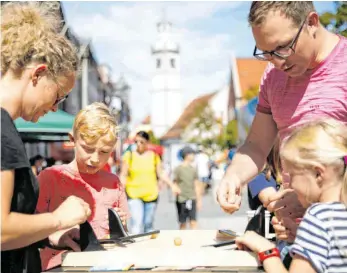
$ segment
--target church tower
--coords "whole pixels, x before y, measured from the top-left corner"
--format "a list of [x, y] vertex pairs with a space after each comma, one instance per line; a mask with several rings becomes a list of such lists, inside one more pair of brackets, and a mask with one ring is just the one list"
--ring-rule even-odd
[[163, 18], [157, 25], [158, 38], [155, 44], [152, 48], [152, 65], [154, 72], [152, 80], [151, 101], [151, 125], [154, 135], [159, 138], [165, 134], [174, 124], [181, 114], [182, 108], [180, 78], [180, 54], [179, 46], [172, 39], [171, 28], [172, 30], [172, 25], [163, 15]]

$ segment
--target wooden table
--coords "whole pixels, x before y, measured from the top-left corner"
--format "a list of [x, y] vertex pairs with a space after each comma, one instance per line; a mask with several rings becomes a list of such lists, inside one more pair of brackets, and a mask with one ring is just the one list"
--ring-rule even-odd
[[[218, 248], [205, 246], [228, 239], [230, 241], [230, 237], [221, 236], [214, 230], [166, 230], [159, 233], [157, 238], [153, 239], [149, 237], [137, 238], [135, 243], [127, 244], [122, 246], [116, 245], [111, 245], [105, 246], [109, 250], [90, 252], [68, 252], [63, 259], [62, 270], [53, 272], [73, 272], [77, 273], [88, 272], [92, 272], [97, 269], [101, 272], [107, 273], [121, 271], [128, 266], [133, 265], [129, 271], [150, 272], [185, 272], [189, 271], [200, 272], [264, 272], [260, 267], [255, 254], [245, 251], [235, 250], [235, 246], [227, 246]], [[182, 242], [178, 247], [174, 244], [175, 238], [180, 238]]]

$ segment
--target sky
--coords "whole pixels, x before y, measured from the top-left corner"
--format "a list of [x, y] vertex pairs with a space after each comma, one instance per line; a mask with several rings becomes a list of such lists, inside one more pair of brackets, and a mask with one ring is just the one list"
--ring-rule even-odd
[[[91, 41], [93, 54], [99, 64], [107, 64], [111, 69], [114, 82], [123, 74], [131, 88], [130, 95], [130, 104], [132, 115], [132, 126], [139, 123], [149, 114], [150, 104], [150, 92], [155, 60], [151, 54], [151, 47], [157, 39], [157, 32], [156, 25], [164, 15], [173, 25], [173, 40], [179, 44], [181, 59], [181, 84], [183, 104], [185, 106], [193, 99], [204, 94], [213, 92], [228, 84], [230, 73], [230, 57], [232, 53], [237, 57], [252, 57], [254, 42], [251, 31], [247, 22], [247, 16], [251, 2], [247, 1], [213, 2], [113, 2], [94, 1], [87, 2], [63, 1], [63, 9], [66, 22], [77, 36]], [[334, 2], [321, 2], [315, 1], [315, 7], [319, 13], [326, 11], [334, 11]]]

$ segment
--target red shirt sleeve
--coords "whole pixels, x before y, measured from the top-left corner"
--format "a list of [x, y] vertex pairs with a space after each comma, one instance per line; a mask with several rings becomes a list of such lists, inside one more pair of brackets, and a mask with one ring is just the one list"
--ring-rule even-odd
[[262, 113], [267, 114], [272, 114], [272, 112], [269, 99], [269, 93], [270, 91], [268, 87], [268, 84], [270, 72], [273, 68], [274, 69], [273, 65], [269, 63], [264, 72], [261, 80], [259, 94], [259, 99], [258, 104], [256, 110]]

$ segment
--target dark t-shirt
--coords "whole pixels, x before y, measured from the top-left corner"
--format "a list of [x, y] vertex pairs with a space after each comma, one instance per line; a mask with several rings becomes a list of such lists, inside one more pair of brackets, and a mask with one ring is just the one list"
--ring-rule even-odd
[[[10, 170], [14, 170], [14, 188], [10, 211], [28, 214], [34, 214], [38, 198], [38, 183], [31, 169], [30, 163], [27, 157], [25, 147], [11, 117], [9, 115], [7, 111], [1, 108], [1, 171]], [[7, 251], [1, 251], [1, 271], [8, 273], [22, 273], [25, 264], [24, 261], [25, 253], [27, 253], [31, 258], [36, 257], [35, 252], [38, 254], [37, 246], [30, 246], [24, 248]], [[28, 269], [28, 273], [38, 273]], [[21, 224], [25, 227], [25, 222]]]

